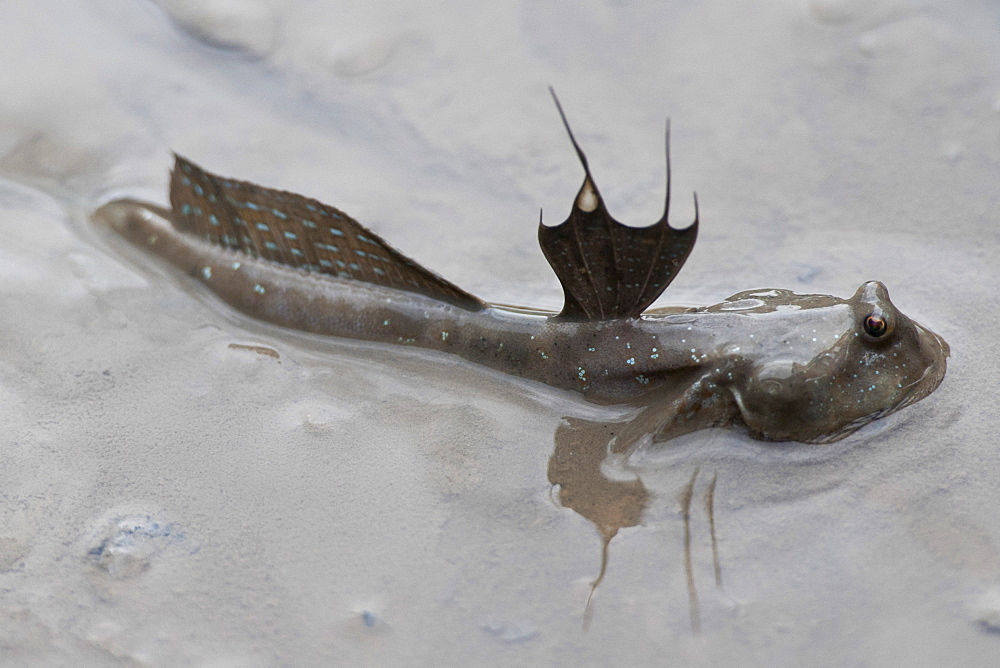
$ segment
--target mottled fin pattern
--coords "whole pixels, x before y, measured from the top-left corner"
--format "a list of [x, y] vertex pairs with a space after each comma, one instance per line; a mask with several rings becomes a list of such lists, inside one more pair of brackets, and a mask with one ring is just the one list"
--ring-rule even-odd
[[666, 206], [663, 216], [657, 223], [645, 228], [635, 228], [622, 225], [609, 214], [591, 175], [586, 157], [574, 137], [561, 107], [553, 92], [558, 110], [585, 172], [585, 178], [568, 219], [560, 225], [549, 227], [539, 223], [539, 241], [543, 251], [564, 289], [564, 307], [558, 317], [563, 320], [577, 321], [637, 318], [645, 308], [655, 301], [676, 275], [692, 250], [698, 231], [698, 207], [695, 195], [695, 221], [688, 227], [679, 231], [668, 225], [670, 190], [669, 124], [667, 128]]
[[174, 226], [181, 231], [195, 235], [211, 243], [258, 258], [314, 273], [356, 280], [424, 295], [472, 311], [482, 310], [486, 305], [475, 297], [410, 260], [342, 211], [301, 195], [262, 187], [251, 183], [223, 178], [208, 172], [180, 156], [175, 155], [176, 162], [171, 177], [170, 197]]

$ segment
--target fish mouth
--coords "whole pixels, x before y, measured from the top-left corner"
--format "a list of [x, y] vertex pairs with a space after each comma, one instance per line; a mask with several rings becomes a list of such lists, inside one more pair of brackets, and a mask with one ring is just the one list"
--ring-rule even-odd
[[928, 361], [921, 377], [913, 381], [902, 388], [905, 394], [903, 400], [894, 407], [890, 412], [906, 407], [924, 398], [934, 391], [941, 383], [945, 375], [947, 364], [947, 359], [950, 355], [950, 346], [942, 337], [915, 321], [913, 323], [919, 337], [920, 347]]

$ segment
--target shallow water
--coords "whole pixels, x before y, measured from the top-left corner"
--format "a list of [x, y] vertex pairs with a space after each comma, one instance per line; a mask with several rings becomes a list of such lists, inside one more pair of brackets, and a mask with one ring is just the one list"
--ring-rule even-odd
[[[674, 662], [987, 664], [1000, 653], [1000, 471], [995, 452], [1000, 204], [1000, 12], [991, 2], [861, 2], [685, 3], [658, 10], [614, 3], [526, 3], [474, 9], [448, 1], [412, 10], [384, 4], [172, 2], [7, 3], [0, 33], [0, 439], [5, 455], [0, 490], [0, 645], [6, 663], [377, 663]], [[610, 543], [608, 569], [585, 614], [591, 583], [600, 571], [602, 534], [586, 517], [559, 503], [548, 476], [561, 425], [615, 421], [623, 414], [436, 355], [295, 335], [248, 321], [94, 229], [86, 215], [100, 203], [122, 195], [164, 202], [171, 149], [214, 171], [306, 194], [343, 208], [422, 263], [487, 300], [558, 308], [560, 291], [535, 242], [538, 208], [553, 222], [566, 215], [582, 176], [546, 91], [555, 85], [613, 215], [643, 225], [661, 215], [663, 116], [672, 117], [675, 221], [690, 219], [689, 191], [697, 189], [702, 207], [702, 235], [687, 265], [659, 303], [712, 303], [745, 288], [779, 287], [848, 296], [866, 279], [883, 280], [900, 310], [940, 333], [953, 347], [947, 377], [935, 394], [839, 443], [821, 446], [760, 443], [726, 431], [703, 432], [600, 465], [602, 476], [646, 495], [640, 522], [628, 514]], [[695, 631], [685, 559], [682, 495], [697, 469], [690, 510], [691, 571], [699, 606]], [[721, 587], [716, 584], [705, 497], [712, 477]]]

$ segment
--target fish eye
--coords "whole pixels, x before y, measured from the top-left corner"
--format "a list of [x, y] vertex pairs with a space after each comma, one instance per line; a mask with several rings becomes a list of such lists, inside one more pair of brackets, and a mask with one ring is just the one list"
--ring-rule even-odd
[[877, 311], [868, 315], [863, 322], [863, 326], [866, 333], [874, 339], [879, 339], [889, 334], [892, 328], [889, 320], [882, 311]]

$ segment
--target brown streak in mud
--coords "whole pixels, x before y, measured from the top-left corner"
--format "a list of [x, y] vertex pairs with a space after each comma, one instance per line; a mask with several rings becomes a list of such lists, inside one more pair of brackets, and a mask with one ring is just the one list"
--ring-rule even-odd
[[280, 360], [280, 354], [275, 350], [269, 347], [256, 345], [252, 345], [233, 343], [228, 344], [229, 349], [246, 350], [251, 351], [261, 355], [269, 356]]
[[694, 488], [700, 468], [696, 468], [689, 482], [679, 498], [682, 504], [682, 512], [684, 523], [684, 535], [685, 567], [690, 605], [690, 611], [692, 628], [696, 633], [700, 633], [700, 607], [693, 575], [691, 548], [690, 510]]
[[591, 589], [586, 602], [584, 613], [583, 628], [584, 632], [588, 631], [593, 618], [593, 608], [591, 604], [595, 591], [604, 578], [606, 572], [608, 561], [610, 540], [613, 536], [605, 536], [603, 541], [600, 571], [597, 578], [592, 582]]
[[721, 565], [719, 557], [714, 514], [714, 499], [717, 480], [717, 474], [714, 474], [705, 495], [705, 506], [709, 522], [713, 559], [715, 580], [718, 587], [722, 589], [722, 584]]

